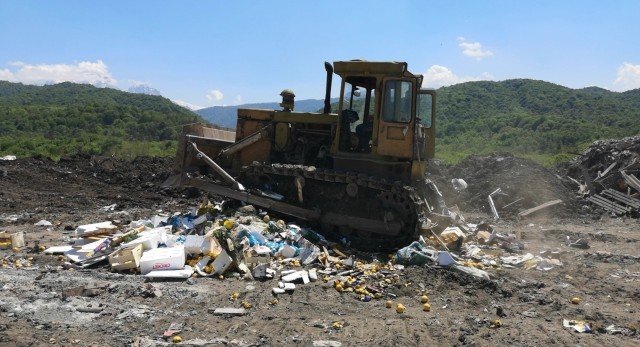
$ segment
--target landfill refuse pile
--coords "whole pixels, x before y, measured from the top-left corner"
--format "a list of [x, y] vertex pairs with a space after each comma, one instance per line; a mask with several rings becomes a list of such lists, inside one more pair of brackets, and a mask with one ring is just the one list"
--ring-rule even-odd
[[[636, 345], [639, 335], [638, 305], [640, 270], [636, 249], [640, 234], [636, 220], [613, 218], [560, 220], [511, 218], [501, 204], [502, 194], [494, 194], [494, 205], [501, 218], [495, 220], [487, 197], [514, 178], [498, 179], [477, 202], [486, 208], [471, 214], [459, 198], [458, 209], [450, 198], [476, 189], [471, 175], [457, 176], [442, 168], [440, 187], [450, 207], [431, 216], [416, 239], [389, 253], [364, 252], [351, 248], [347, 239], [325, 238], [320, 227], [234, 201], [187, 191], [168, 191], [158, 187], [164, 174], [171, 169], [170, 160], [143, 158], [132, 161], [78, 156], [55, 162], [37, 157], [0, 162], [0, 312], [0, 345], [49, 345], [152, 346], [177, 344], [190, 345], [424, 345], [489, 344], [530, 345], [533, 340], [546, 344]], [[554, 201], [535, 200], [535, 208]], [[559, 204], [540, 210], [556, 212]], [[514, 210], [519, 214], [528, 210], [526, 205]]]
[[[119, 225], [110, 220], [79, 226], [75, 229], [75, 237], [69, 244], [59, 245], [40, 250], [46, 254], [64, 256], [63, 268], [80, 269], [109, 267], [113, 271], [122, 271], [141, 275], [150, 278], [188, 279], [192, 276], [222, 278], [229, 275], [260, 281], [275, 279], [272, 291], [274, 295], [292, 293], [298, 285], [317, 281], [332, 282], [337, 292], [352, 292], [362, 301], [386, 298], [385, 289], [397, 280], [394, 271], [410, 265], [429, 266], [457, 271], [486, 280], [491, 279], [488, 270], [506, 267], [521, 267], [548, 270], [562, 265], [558, 253], [550, 252], [535, 256], [530, 253], [523, 254], [524, 246], [513, 233], [498, 232], [488, 223], [468, 224], [460, 214], [451, 212], [448, 217], [441, 216], [440, 225], [448, 218], [450, 226], [443, 229], [425, 228], [418, 240], [398, 250], [393, 255], [363, 253], [349, 248], [346, 244], [329, 241], [312, 229], [279, 220], [272, 220], [266, 211], [260, 211], [250, 204], [234, 209], [226, 208], [227, 201], [212, 203], [206, 200], [197, 207], [186, 213], [161, 214]], [[34, 225], [44, 227], [51, 226], [50, 222], [43, 220]]]
[[575, 191], [594, 205], [616, 215], [626, 215], [638, 217], [640, 213], [640, 160], [640, 135], [616, 140], [601, 140], [593, 143], [583, 153], [568, 164], [566, 170], [570, 180], [574, 183]]
[[[498, 217], [516, 216], [527, 209], [534, 208], [548, 202], [561, 201], [554, 209], [553, 216], [558, 217], [568, 217], [574, 215], [573, 208], [575, 193], [566, 187], [561, 178], [557, 174], [530, 160], [515, 157], [507, 153], [496, 153], [486, 156], [469, 156], [458, 164], [445, 170], [450, 182], [445, 186], [439, 182], [439, 187], [444, 191], [449, 205], [457, 205], [462, 211], [479, 211], [491, 213], [494, 209]], [[492, 208], [490, 200], [493, 200], [494, 208]]]

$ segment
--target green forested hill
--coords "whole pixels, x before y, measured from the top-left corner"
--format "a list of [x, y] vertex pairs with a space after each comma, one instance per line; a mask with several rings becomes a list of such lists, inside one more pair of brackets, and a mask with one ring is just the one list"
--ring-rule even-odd
[[[437, 140], [437, 157], [450, 161], [455, 161], [473, 153], [485, 153], [493, 151], [507, 151], [550, 163], [568, 157], [596, 139], [623, 137], [640, 133], [640, 89], [619, 93], [595, 87], [572, 89], [543, 81], [517, 79], [498, 82], [487, 81], [469, 82], [438, 89]], [[117, 90], [70, 83], [64, 83], [47, 86], [34, 86], [0, 81], [0, 155], [15, 154], [19, 156], [41, 154], [56, 157], [80, 152], [106, 154], [115, 153], [127, 155], [146, 154], [172, 154], [181, 124], [197, 121], [204, 121], [201, 117], [163, 97], [129, 93]]]
[[201, 117], [163, 97], [129, 93], [107, 88], [97, 88], [90, 85], [69, 83], [41, 86], [36, 86], [0, 81], [0, 154], [13, 154], [21, 156], [40, 154], [56, 157], [78, 153], [106, 154], [115, 153], [127, 155], [146, 154], [167, 154], [172, 152], [182, 124], [198, 121], [203, 121]]
[[447, 159], [463, 157], [467, 154], [504, 150], [524, 155], [549, 157], [578, 151], [587, 144], [597, 139], [628, 136], [640, 133], [640, 89], [619, 93], [595, 87], [572, 89], [542, 81], [523, 79], [515, 79], [498, 82], [487, 81], [469, 82], [438, 89], [437, 134], [439, 156]]

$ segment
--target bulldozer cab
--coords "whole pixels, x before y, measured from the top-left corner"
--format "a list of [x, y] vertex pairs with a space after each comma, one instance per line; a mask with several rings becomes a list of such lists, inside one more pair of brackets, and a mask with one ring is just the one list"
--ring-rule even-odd
[[[339, 118], [337, 133], [333, 148], [334, 155], [337, 159], [337, 168], [349, 160], [353, 161], [363, 157], [380, 162], [393, 162], [397, 161], [412, 162], [412, 167], [425, 160], [433, 157], [435, 141], [434, 117], [435, 113], [435, 90], [421, 90], [422, 76], [413, 74], [407, 71], [407, 64], [399, 62], [382, 62], [348, 61], [334, 63], [335, 73], [341, 77], [340, 98], [338, 109]], [[416, 175], [423, 169], [416, 168]]]

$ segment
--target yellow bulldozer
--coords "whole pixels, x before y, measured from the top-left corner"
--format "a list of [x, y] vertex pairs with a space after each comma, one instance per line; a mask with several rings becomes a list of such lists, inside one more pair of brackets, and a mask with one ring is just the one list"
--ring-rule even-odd
[[[435, 90], [421, 88], [423, 77], [409, 72], [405, 62], [374, 62], [354, 60], [325, 63], [326, 77], [326, 93], [322, 113], [295, 112], [295, 94], [289, 89], [282, 91], [282, 110], [238, 109], [236, 132], [200, 124], [185, 125], [179, 144], [174, 175], [167, 181], [167, 185], [197, 188], [210, 193], [241, 201], [315, 225], [328, 237], [349, 242], [353, 247], [370, 250], [386, 250], [404, 245], [419, 234], [432, 212], [440, 212], [444, 205], [441, 194], [426, 174], [428, 160], [434, 156], [435, 136]], [[340, 77], [340, 97], [337, 107], [331, 103], [332, 80], [334, 74]]]

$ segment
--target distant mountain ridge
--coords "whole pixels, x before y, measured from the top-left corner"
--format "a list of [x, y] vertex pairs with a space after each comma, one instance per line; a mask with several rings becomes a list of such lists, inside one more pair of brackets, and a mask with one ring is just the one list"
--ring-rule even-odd
[[[280, 110], [282, 109], [278, 102], [268, 102], [264, 103], [254, 103], [231, 106], [215, 106], [196, 110], [195, 112], [211, 123], [224, 127], [231, 128], [235, 128], [237, 120], [237, 112], [238, 108], [250, 108], [257, 109]], [[296, 100], [294, 110], [298, 112], [315, 112], [324, 107], [324, 99], [305, 99], [303, 100]], [[333, 98], [332, 102], [338, 101], [338, 98]]]
[[161, 94], [159, 90], [148, 85], [144, 84], [137, 84], [139, 85], [132, 86], [127, 90], [128, 92], [141, 94], [152, 95], [160, 96]]

